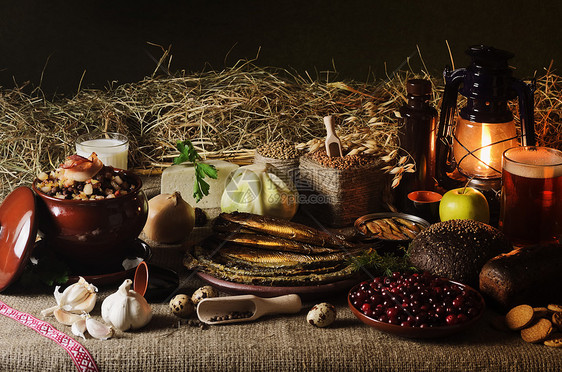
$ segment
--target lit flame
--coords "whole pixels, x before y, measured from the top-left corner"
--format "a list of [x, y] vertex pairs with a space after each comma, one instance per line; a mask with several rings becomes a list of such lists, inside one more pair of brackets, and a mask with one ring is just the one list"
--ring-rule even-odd
[[481, 141], [481, 146], [483, 147], [480, 152], [480, 160], [485, 164], [485, 168], [488, 169], [491, 162], [491, 158], [492, 146], [489, 145], [493, 142], [491, 136], [488, 126], [483, 124], [482, 126]]

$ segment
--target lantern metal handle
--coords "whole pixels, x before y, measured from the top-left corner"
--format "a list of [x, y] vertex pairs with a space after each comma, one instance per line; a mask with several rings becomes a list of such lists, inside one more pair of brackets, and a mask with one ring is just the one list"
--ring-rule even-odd
[[441, 112], [437, 131], [436, 152], [436, 161], [437, 167], [436, 172], [436, 176], [438, 183], [446, 188], [455, 187], [452, 185], [448, 185], [451, 181], [446, 172], [452, 172], [457, 166], [452, 154], [453, 122], [455, 115], [457, 101], [458, 91], [466, 76], [466, 69], [462, 68], [453, 71], [448, 67], [444, 70], [445, 87], [442, 102]]

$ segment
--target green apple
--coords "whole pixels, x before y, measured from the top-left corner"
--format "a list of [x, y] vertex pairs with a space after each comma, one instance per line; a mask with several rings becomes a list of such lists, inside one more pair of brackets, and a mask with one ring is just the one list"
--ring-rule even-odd
[[439, 214], [441, 221], [444, 221], [454, 219], [468, 219], [480, 221], [485, 223], [489, 223], [490, 215], [488, 202], [483, 194], [479, 191], [471, 187], [463, 187], [461, 188], [453, 189], [446, 192], [441, 199], [439, 207]]

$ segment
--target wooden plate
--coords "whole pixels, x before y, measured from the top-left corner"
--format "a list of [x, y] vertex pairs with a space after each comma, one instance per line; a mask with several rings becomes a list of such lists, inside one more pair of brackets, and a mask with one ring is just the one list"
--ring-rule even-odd
[[297, 294], [306, 299], [312, 299], [320, 297], [327, 297], [347, 291], [361, 280], [359, 275], [350, 278], [335, 282], [317, 285], [299, 286], [261, 286], [244, 284], [232, 282], [217, 278], [205, 273], [197, 272], [197, 274], [201, 279], [222, 291], [229, 294], [251, 294], [262, 297], [273, 297], [288, 294]]

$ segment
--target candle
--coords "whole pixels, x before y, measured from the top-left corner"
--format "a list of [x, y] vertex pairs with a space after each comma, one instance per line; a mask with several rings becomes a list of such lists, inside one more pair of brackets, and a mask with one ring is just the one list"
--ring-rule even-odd
[[127, 169], [128, 148], [129, 144], [128, 140], [126, 136], [118, 133], [88, 133], [77, 138], [76, 145], [76, 153], [81, 156], [89, 157], [94, 151], [105, 166], [106, 165], [121, 169]]

